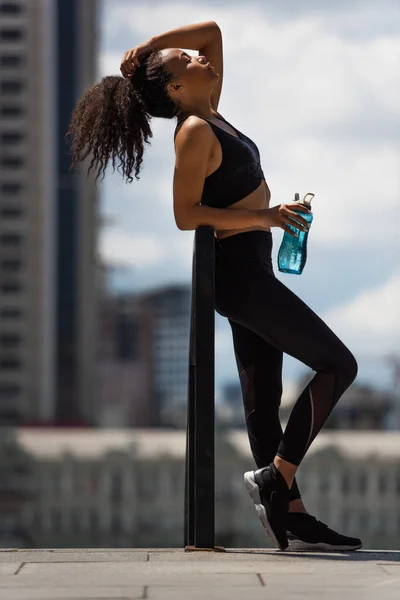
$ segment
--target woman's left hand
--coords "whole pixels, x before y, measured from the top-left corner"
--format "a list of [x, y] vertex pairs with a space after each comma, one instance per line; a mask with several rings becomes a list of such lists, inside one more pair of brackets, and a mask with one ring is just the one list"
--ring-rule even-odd
[[153, 51], [153, 48], [151, 40], [149, 40], [137, 46], [126, 51], [123, 56], [120, 67], [121, 72], [124, 78], [127, 78], [132, 76], [135, 70], [140, 64], [140, 56], [147, 52]]

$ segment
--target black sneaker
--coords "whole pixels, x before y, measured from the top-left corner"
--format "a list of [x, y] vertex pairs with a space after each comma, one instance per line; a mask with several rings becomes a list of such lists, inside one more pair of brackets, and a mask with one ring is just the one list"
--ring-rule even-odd
[[253, 471], [245, 472], [244, 477], [245, 485], [254, 502], [257, 513], [265, 529], [277, 547], [283, 550], [288, 547], [288, 541], [286, 533], [286, 523], [285, 518], [289, 508], [289, 488], [283, 476], [273, 463], [266, 467]]
[[362, 543], [360, 539], [342, 535], [329, 528], [326, 524], [318, 520], [313, 516], [307, 513], [293, 512], [288, 512], [286, 516], [286, 527], [289, 544], [288, 550], [299, 551], [350, 551], [362, 548]]

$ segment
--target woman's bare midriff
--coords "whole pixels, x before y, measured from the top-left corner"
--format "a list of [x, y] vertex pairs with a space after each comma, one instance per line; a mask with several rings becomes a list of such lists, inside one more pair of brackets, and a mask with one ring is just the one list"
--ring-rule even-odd
[[[246, 197], [239, 201], [227, 207], [231, 210], [244, 209], [256, 210], [269, 208], [269, 204], [271, 195], [267, 184], [265, 180], [263, 180], [259, 187]], [[215, 230], [214, 235], [219, 239], [220, 239], [246, 231], [259, 230], [270, 231], [272, 230], [268, 227], [253, 226], [255, 227], [239, 228], [232, 230]]]

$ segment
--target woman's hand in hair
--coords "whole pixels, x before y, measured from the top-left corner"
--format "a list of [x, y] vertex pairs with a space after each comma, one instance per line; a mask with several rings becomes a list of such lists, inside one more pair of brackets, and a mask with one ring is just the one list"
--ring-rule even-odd
[[136, 69], [140, 64], [140, 57], [144, 54], [148, 52], [152, 52], [154, 49], [152, 45], [152, 41], [149, 40], [141, 44], [126, 51], [123, 56], [120, 67], [121, 72], [124, 78], [127, 78], [132, 76]]

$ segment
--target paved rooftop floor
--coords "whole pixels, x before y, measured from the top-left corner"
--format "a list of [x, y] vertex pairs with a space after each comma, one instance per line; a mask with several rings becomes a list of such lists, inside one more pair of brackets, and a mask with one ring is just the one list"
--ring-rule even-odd
[[225, 553], [205, 552], [186, 552], [182, 549], [40, 549], [36, 550], [0, 549], [0, 600], [76, 600], [89, 599], [136, 600], [142, 599], [205, 600], [219, 599], [240, 600], [282, 599], [287, 600], [306, 598], [310, 600], [355, 600], [355, 593], [360, 600], [400, 600], [400, 551], [374, 551], [362, 550], [346, 553], [298, 553], [271, 549], [228, 549]]

